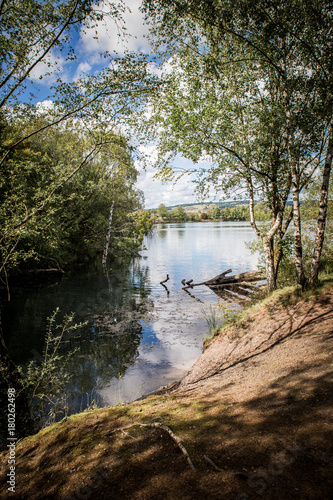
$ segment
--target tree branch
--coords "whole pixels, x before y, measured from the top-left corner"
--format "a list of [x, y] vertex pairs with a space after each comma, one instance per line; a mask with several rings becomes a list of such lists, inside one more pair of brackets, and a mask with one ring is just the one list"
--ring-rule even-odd
[[182, 443], [182, 439], [175, 435], [171, 429], [167, 426], [159, 422], [145, 423], [137, 422], [124, 427], [118, 428], [108, 432], [108, 433], [104, 434], [104, 437], [108, 436], [116, 432], [131, 428], [135, 426], [158, 428], [163, 430], [168, 433], [175, 442], [180, 449], [184, 456], [185, 456], [188, 463], [193, 471], [196, 471], [192, 461], [186, 449]]

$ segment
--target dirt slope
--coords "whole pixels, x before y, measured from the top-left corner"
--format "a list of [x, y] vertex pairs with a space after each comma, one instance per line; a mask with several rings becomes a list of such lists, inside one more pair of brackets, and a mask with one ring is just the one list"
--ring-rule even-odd
[[[6, 454], [1, 455], [2, 463], [0, 477], [4, 485], [0, 498], [54, 499], [101, 498], [117, 500], [170, 499], [185, 500], [206, 499], [275, 499], [329, 500], [333, 487], [332, 473], [333, 429], [332, 415], [333, 291], [328, 290], [314, 300], [300, 301], [295, 305], [279, 300], [277, 304], [272, 302], [245, 315], [242, 320], [214, 338], [187, 375], [171, 389], [129, 405], [80, 414], [25, 440], [17, 446], [16, 492], [9, 495], [5, 484], [7, 471]], [[159, 422], [169, 427], [182, 441], [197, 471], [192, 470], [176, 441], [162, 428], [136, 426], [124, 428], [136, 422]]]

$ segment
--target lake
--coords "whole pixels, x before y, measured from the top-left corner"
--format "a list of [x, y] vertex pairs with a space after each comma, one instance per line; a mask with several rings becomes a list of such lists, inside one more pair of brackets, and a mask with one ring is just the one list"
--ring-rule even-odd
[[[211, 315], [219, 299], [209, 288], [202, 286], [191, 289], [190, 294], [182, 289], [181, 279], [202, 282], [230, 268], [234, 273], [257, 269], [258, 256], [251, 253], [245, 243], [256, 238], [248, 222], [207, 222], [202, 223], [173, 223], [156, 226], [151, 235], [145, 238], [140, 257], [133, 259], [129, 265], [118, 266], [114, 265], [107, 275], [102, 274], [96, 266], [64, 275], [61, 281], [39, 289], [12, 291], [12, 299], [3, 309], [3, 324], [5, 337], [10, 353], [16, 362], [23, 365], [30, 359], [39, 359], [43, 352], [47, 319], [58, 306], [60, 310], [56, 319], [60, 323], [64, 315], [74, 311], [76, 322], [88, 322], [85, 326], [66, 336], [66, 342], [62, 347], [62, 353], [75, 351], [70, 357], [67, 369], [72, 376], [68, 390], [70, 413], [81, 411], [95, 401], [101, 406], [131, 401], [145, 394], [182, 377], [202, 352], [203, 340], [209, 334], [205, 317]], [[163, 287], [160, 283], [168, 274], [170, 278]]]

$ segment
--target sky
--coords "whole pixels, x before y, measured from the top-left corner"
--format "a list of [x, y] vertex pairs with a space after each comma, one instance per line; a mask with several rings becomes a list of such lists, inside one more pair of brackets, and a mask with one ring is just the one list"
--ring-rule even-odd
[[[141, 0], [126, 0], [128, 9], [123, 15], [128, 35], [124, 41], [119, 35], [119, 30], [115, 22], [110, 18], [98, 24], [98, 39], [96, 39], [94, 30], [82, 31], [75, 41], [75, 52], [77, 59], [75, 66], [71, 61], [67, 62], [62, 56], [58, 57], [57, 64], [57, 72], [40, 80], [40, 76], [47, 72], [47, 60], [39, 64], [31, 75], [32, 79], [38, 83], [39, 90], [38, 99], [45, 106], [50, 106], [50, 101], [48, 97], [49, 88], [59, 76], [64, 82], [72, 82], [84, 73], [88, 74], [101, 69], [101, 59], [99, 55], [102, 51], [107, 50], [111, 52], [116, 51], [119, 55], [123, 55], [126, 49], [139, 53], [150, 53], [150, 47], [146, 37], [148, 30], [144, 23], [143, 17], [139, 9]], [[154, 178], [156, 171], [153, 167], [148, 165], [144, 170], [140, 161], [136, 161], [136, 166], [139, 172], [137, 187], [144, 192], [146, 208], [156, 208], [162, 203], [168, 206], [197, 202], [194, 190], [195, 186], [191, 181], [189, 176], [185, 176], [175, 184], [170, 182], [164, 183]], [[175, 167], [193, 167], [192, 163], [178, 156], [175, 160]], [[144, 153], [150, 152], [154, 157], [154, 144], [150, 146], [140, 146], [138, 150]], [[51, 63], [54, 56], [49, 56]]]

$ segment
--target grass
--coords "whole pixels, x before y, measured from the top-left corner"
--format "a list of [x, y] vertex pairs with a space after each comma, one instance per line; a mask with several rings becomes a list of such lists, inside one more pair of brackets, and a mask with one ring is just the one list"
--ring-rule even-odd
[[210, 336], [204, 339], [204, 348], [207, 347], [214, 337], [225, 334], [230, 327], [234, 327], [240, 330], [245, 330], [248, 325], [254, 320], [254, 316], [259, 310], [264, 309], [266, 314], [268, 314], [280, 305], [285, 307], [289, 305], [294, 305], [301, 299], [308, 301], [315, 300], [320, 294], [324, 292], [333, 285], [333, 273], [329, 274], [326, 273], [319, 276], [320, 281], [317, 286], [302, 290], [302, 287], [298, 285], [290, 285], [276, 290], [271, 294], [267, 296], [262, 294], [253, 300], [252, 303], [240, 311], [230, 311], [224, 315], [223, 324], [219, 325], [215, 325], [215, 328], [209, 330]]

